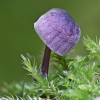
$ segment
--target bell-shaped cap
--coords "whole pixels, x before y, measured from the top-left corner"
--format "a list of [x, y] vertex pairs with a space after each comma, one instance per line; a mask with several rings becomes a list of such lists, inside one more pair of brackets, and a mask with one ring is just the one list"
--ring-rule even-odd
[[80, 36], [81, 33], [80, 28], [78, 25], [69, 14], [70, 13], [68, 13], [64, 10], [57, 8], [56, 8], [49, 10], [49, 11], [41, 16], [37, 21], [37, 22], [34, 23], [34, 27], [37, 33], [43, 42], [53, 51], [61, 56], [62, 56], [70, 52], [71, 50], [76, 44], [79, 40]]

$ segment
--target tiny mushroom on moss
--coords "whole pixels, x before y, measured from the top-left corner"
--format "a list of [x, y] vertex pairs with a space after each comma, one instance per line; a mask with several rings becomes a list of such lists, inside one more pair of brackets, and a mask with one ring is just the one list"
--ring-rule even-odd
[[35, 30], [41, 39], [46, 45], [46, 46], [43, 59], [42, 66], [42, 70], [41, 68], [42, 74], [42, 76], [45, 77], [48, 73], [48, 69], [50, 57], [51, 50], [61, 56], [62, 56], [69, 53], [71, 50], [76, 44], [79, 41], [81, 33], [80, 28], [76, 22], [74, 20], [69, 14], [69, 13], [62, 9], [56, 8], [54, 8], [50, 10], [46, 13], [41, 16], [34, 24], [34, 26]]
[[100, 100], [100, 97], [97, 97], [92, 100]]

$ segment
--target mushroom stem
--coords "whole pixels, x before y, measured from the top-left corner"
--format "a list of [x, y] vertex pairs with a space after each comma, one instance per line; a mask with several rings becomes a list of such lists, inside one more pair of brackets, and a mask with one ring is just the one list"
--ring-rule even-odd
[[46, 46], [45, 49], [42, 63], [42, 70], [41, 68], [42, 73], [42, 77], [46, 77], [44, 76], [48, 75], [49, 62], [50, 59], [51, 49]]

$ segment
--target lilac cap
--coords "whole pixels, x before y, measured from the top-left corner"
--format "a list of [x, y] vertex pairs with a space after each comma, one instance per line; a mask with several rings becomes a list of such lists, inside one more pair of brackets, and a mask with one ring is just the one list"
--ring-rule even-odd
[[37, 33], [44, 43], [53, 51], [61, 56], [62, 56], [70, 52], [71, 50], [76, 44], [79, 41], [81, 33], [80, 28], [78, 25], [69, 14], [70, 13], [68, 13], [64, 10], [57, 8], [56, 8], [49, 10], [49, 11], [41, 16], [37, 21], [37, 22], [34, 23], [34, 27]]

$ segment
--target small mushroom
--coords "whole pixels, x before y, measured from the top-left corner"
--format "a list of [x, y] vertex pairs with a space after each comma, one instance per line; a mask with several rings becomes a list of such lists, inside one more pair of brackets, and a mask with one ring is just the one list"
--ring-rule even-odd
[[100, 100], [100, 97], [97, 97], [92, 100]]
[[69, 13], [62, 9], [56, 8], [50, 10], [49, 11], [41, 16], [37, 21], [37, 22], [34, 23], [34, 26], [35, 30], [41, 39], [46, 45], [46, 46], [43, 59], [42, 66], [42, 70], [41, 68], [42, 74], [43, 78], [44, 77], [48, 74], [48, 70], [50, 57], [51, 50], [61, 56], [62, 56], [69, 53], [79, 40], [80, 38], [81, 33], [80, 28], [76, 22], [74, 20], [69, 14]]

